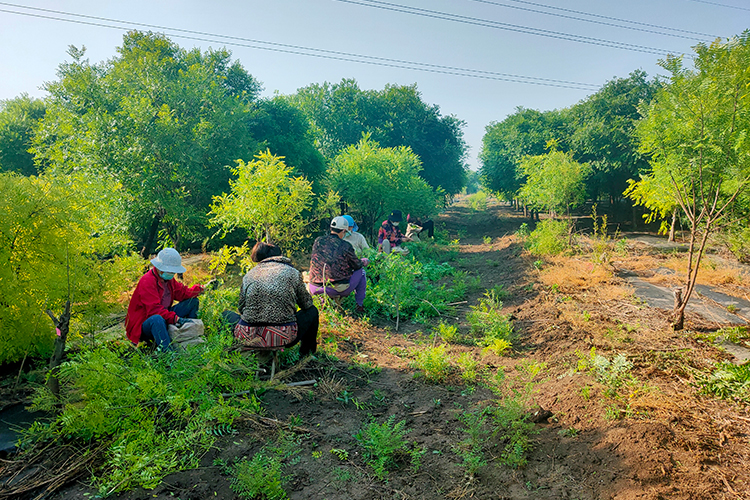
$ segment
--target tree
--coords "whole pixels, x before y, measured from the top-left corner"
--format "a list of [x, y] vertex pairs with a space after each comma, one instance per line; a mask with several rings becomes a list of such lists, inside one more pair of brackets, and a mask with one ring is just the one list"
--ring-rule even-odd
[[36, 157], [49, 163], [56, 172], [84, 171], [91, 176], [108, 175], [120, 183], [131, 234], [147, 254], [153, 249], [157, 234], [161, 234], [162, 243], [182, 247], [206, 237], [207, 214], [212, 196], [226, 190], [230, 173], [229, 165], [239, 158], [251, 158], [258, 149], [258, 141], [250, 134], [247, 121], [250, 105], [256, 98], [261, 86], [224, 50], [183, 50], [164, 36], [151, 33], [131, 32], [124, 36], [118, 56], [104, 63], [93, 65], [84, 59], [85, 49], [70, 48], [71, 63], [60, 64], [58, 81], [48, 84], [48, 111], [34, 140]]
[[546, 154], [534, 156], [526, 156], [520, 163], [520, 170], [527, 179], [519, 191], [520, 197], [534, 209], [541, 209], [559, 213], [564, 211], [569, 215], [571, 209], [581, 205], [585, 200], [585, 180], [590, 170], [588, 165], [579, 163], [572, 159], [572, 154], [558, 151], [552, 151]]
[[566, 136], [563, 132], [565, 123], [563, 115], [558, 112], [543, 112], [518, 107], [514, 113], [501, 122], [493, 122], [486, 127], [479, 156], [481, 177], [483, 186], [500, 197], [510, 200], [515, 198], [519, 189], [524, 182], [524, 174], [519, 168], [521, 160], [527, 156], [544, 155], [547, 141]]
[[310, 182], [300, 177], [292, 177], [292, 168], [284, 164], [281, 157], [277, 157], [267, 151], [258, 155], [255, 160], [248, 163], [238, 160], [238, 166], [231, 171], [238, 177], [230, 182], [230, 193], [216, 196], [211, 207], [211, 225], [220, 227], [225, 234], [236, 228], [244, 228], [258, 240], [294, 247], [304, 235], [307, 224], [301, 214], [312, 205], [312, 187]]
[[361, 226], [373, 235], [376, 224], [395, 208], [407, 213], [423, 215], [434, 213], [437, 205], [437, 198], [443, 194], [438, 190], [437, 194], [426, 181], [419, 176], [421, 165], [419, 159], [408, 147], [382, 148], [369, 137], [365, 137], [355, 146], [349, 146], [336, 157], [329, 168], [326, 183], [330, 190], [338, 192], [342, 200], [348, 204], [351, 210], [362, 222]]
[[[101, 319], [109, 306], [107, 302], [129, 286], [134, 269], [133, 261], [128, 259], [101, 260], [97, 255], [108, 252], [109, 240], [97, 238], [99, 215], [95, 201], [97, 193], [73, 179], [58, 179], [47, 176], [24, 177], [14, 173], [0, 173], [0, 289], [0, 363], [17, 361], [28, 355], [47, 355], [51, 351], [55, 333], [53, 325], [44, 313], [47, 308], [59, 312], [67, 299], [73, 303], [74, 331], [84, 330], [93, 333], [96, 321]], [[136, 262], [137, 270], [143, 265]]]
[[592, 172], [587, 185], [589, 198], [598, 199], [601, 194], [609, 196], [611, 202], [618, 202], [627, 186], [627, 181], [638, 177], [639, 173], [645, 171], [648, 165], [647, 160], [639, 151], [634, 129], [637, 122], [641, 117], [638, 108], [643, 104], [648, 104], [661, 84], [658, 80], [648, 80], [645, 72], [638, 70], [633, 72], [626, 78], [616, 78], [606, 83], [599, 91], [569, 109], [571, 115], [569, 144], [576, 160], [590, 164]]
[[425, 104], [415, 85], [407, 86], [388, 85], [381, 91], [361, 90], [354, 79], [345, 79], [336, 84], [325, 83], [321, 85], [315, 84], [298, 90], [289, 100], [305, 114], [312, 124], [311, 130], [318, 148], [329, 161], [346, 148], [358, 143], [364, 133], [384, 147], [408, 146], [419, 157], [423, 166], [420, 176], [435, 189], [441, 188], [450, 195], [461, 191], [466, 179], [465, 157], [467, 149], [462, 130], [464, 122], [453, 116], [442, 116], [438, 106]]
[[14, 172], [28, 176], [38, 174], [38, 169], [34, 162], [33, 154], [29, 151], [34, 128], [45, 113], [45, 105], [43, 100], [31, 98], [26, 94], [22, 95], [14, 99], [0, 101], [0, 172]]
[[[717, 40], [709, 45], [700, 44], [695, 47], [694, 69], [685, 68], [680, 57], [669, 57], [659, 63], [671, 73], [669, 83], [659, 91], [649, 106], [644, 108], [645, 117], [637, 128], [642, 152], [651, 156], [651, 170], [642, 182], [657, 182], [661, 185], [669, 185], [669, 192], [690, 223], [690, 240], [685, 285], [675, 292], [674, 329], [682, 329], [684, 320], [684, 311], [695, 287], [697, 275], [709, 235], [732, 222], [732, 216], [747, 215], [738, 203], [750, 181], [750, 142], [747, 137], [750, 126], [750, 30], [741, 35], [725, 41]], [[659, 206], [660, 200], [646, 191], [645, 201], [649, 207]]]

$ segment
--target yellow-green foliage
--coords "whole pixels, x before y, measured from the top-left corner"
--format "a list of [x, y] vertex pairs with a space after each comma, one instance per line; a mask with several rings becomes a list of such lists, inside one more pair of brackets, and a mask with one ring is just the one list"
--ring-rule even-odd
[[454, 325], [448, 325], [441, 321], [438, 325], [434, 330], [434, 335], [438, 335], [444, 342], [451, 343], [455, 343], [461, 340], [461, 337], [456, 326]]
[[[262, 408], [254, 397], [224, 399], [220, 393], [246, 391], [258, 383], [254, 373], [257, 365], [253, 357], [244, 357], [238, 352], [226, 352], [233, 338], [222, 334], [210, 334], [205, 343], [189, 347], [186, 352], [149, 355], [125, 343], [82, 350], [61, 366], [60, 373], [61, 384], [66, 390], [61, 394], [62, 411], [49, 423], [36, 422], [25, 437], [24, 445], [61, 439], [82, 443], [95, 442], [107, 446], [105, 458], [95, 480], [102, 494], [140, 486], [151, 488], [157, 485], [166, 474], [198, 465], [200, 458], [217, 436], [224, 433], [241, 411], [256, 413]], [[45, 388], [41, 388], [35, 398], [35, 408], [49, 410], [57, 403]]]
[[211, 225], [220, 226], [225, 233], [237, 228], [244, 228], [257, 240], [262, 240], [293, 248], [305, 234], [307, 223], [301, 214], [311, 206], [313, 196], [311, 183], [302, 177], [292, 177], [293, 169], [285, 164], [282, 159], [267, 151], [256, 155], [256, 160], [248, 163], [238, 160], [238, 166], [231, 171], [238, 177], [230, 181], [231, 193], [215, 197], [211, 209]]
[[501, 355], [511, 347], [513, 336], [513, 326], [508, 316], [501, 313], [502, 303], [498, 295], [499, 290], [492, 289], [486, 292], [484, 297], [480, 298], [477, 305], [471, 307], [472, 311], [467, 315], [467, 319], [471, 325], [473, 333], [481, 335], [480, 343], [484, 345], [486, 349], [494, 352], [498, 355]]
[[456, 361], [458, 365], [461, 369], [461, 378], [466, 382], [475, 382], [477, 377], [477, 371], [478, 363], [473, 357], [471, 353], [467, 352], [460, 354]]
[[93, 197], [90, 186], [82, 184], [80, 178], [24, 177], [3, 172], [0, 180], [0, 363], [18, 360], [27, 355], [45, 355], [51, 350], [55, 333], [52, 323], [44, 313], [47, 308], [59, 314], [69, 295], [73, 305], [74, 322], [71, 327], [71, 335], [95, 329], [99, 318], [120, 300], [120, 293], [129, 287], [142, 269], [142, 264], [135, 258], [104, 260], [99, 257], [121, 243], [109, 239], [91, 236], [101, 229], [102, 204], [86, 202]]
[[485, 211], [488, 206], [488, 194], [484, 191], [481, 190], [477, 192], [468, 196], [467, 199], [470, 208], [475, 211]]
[[569, 238], [570, 226], [567, 222], [550, 219], [545, 219], [540, 222], [534, 231], [532, 231], [527, 239], [526, 245], [529, 251], [534, 255], [557, 255], [565, 251], [569, 248]]
[[448, 356], [445, 351], [446, 349], [446, 344], [433, 347], [427, 347], [422, 350], [418, 351], [415, 359], [412, 363], [412, 367], [422, 370], [426, 380], [433, 382], [443, 382], [450, 372], [450, 361]]

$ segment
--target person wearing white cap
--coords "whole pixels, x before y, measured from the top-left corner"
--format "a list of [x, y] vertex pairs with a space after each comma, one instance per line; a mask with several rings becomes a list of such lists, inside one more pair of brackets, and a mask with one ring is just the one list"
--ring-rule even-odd
[[[180, 327], [186, 321], [196, 318], [199, 305], [198, 297], [204, 290], [200, 284], [189, 287], [173, 279], [175, 275], [187, 271], [182, 265], [180, 255], [174, 248], [164, 248], [150, 263], [154, 266], [140, 278], [129, 304], [125, 324], [127, 336], [136, 345], [141, 341], [152, 342], [164, 350], [171, 350], [171, 341], [166, 325], [174, 324]], [[174, 300], [179, 302], [172, 306]]]
[[330, 223], [330, 234], [317, 238], [313, 244], [309, 277], [309, 290], [312, 295], [325, 294], [332, 297], [344, 297], [354, 292], [358, 314], [364, 313], [363, 305], [366, 293], [366, 278], [362, 269], [370, 262], [367, 258], [358, 259], [352, 245], [343, 239], [349, 227], [348, 221], [343, 216], [337, 216]]

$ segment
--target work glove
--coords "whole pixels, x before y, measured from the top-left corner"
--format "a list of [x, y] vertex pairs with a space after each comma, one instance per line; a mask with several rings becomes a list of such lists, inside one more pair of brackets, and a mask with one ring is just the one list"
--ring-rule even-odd
[[363, 267], [364, 267], [368, 266], [370, 261], [369, 260], [368, 258], [363, 258], [359, 259], [361, 260]]
[[187, 323], [192, 322], [192, 320], [188, 318], [185, 318], [179, 317], [176, 322], [175, 325], [179, 328], [181, 328], [183, 326]]

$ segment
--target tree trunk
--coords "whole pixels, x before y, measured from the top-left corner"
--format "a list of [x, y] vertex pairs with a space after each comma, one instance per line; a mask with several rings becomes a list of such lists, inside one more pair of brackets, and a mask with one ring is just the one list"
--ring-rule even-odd
[[682, 294], [683, 290], [682, 288], [678, 288], [674, 290], [674, 300], [673, 321], [672, 326], [674, 331], [678, 331], [684, 329], [684, 316], [683, 299]]
[[65, 351], [66, 340], [69, 332], [70, 313], [71, 304], [69, 300], [66, 303], [64, 312], [59, 319], [55, 317], [53, 313], [49, 310], [45, 311], [52, 320], [56, 328], [58, 335], [55, 341], [53, 354], [51, 358], [49, 367], [50, 373], [47, 383], [49, 389], [55, 398], [59, 398], [59, 381], [57, 376], [58, 368], [62, 361]]
[[677, 220], [677, 209], [673, 210], [672, 219], [668, 238], [668, 242], [674, 242], [675, 240], [675, 228]]
[[141, 257], [146, 258], [151, 254], [151, 250], [153, 246], [159, 226], [164, 216], [164, 212], [160, 208], [155, 215], [151, 225], [146, 239], [143, 247], [141, 251]]

